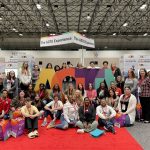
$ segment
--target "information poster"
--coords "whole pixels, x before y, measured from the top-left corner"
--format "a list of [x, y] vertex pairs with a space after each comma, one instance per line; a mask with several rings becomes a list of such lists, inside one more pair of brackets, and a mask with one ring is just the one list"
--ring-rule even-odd
[[22, 66], [24, 62], [27, 62], [29, 66], [30, 71], [32, 70], [34, 63], [35, 65], [35, 60], [33, 56], [25, 54], [27, 53], [25, 52], [12, 52], [12, 54], [8, 57], [5, 58], [5, 73], [8, 74], [6, 73], [12, 70], [14, 71], [16, 76], [18, 76], [18, 72]]
[[128, 70], [130, 69], [133, 69], [137, 77], [138, 75], [138, 64], [139, 56], [129, 54], [125, 54], [127, 55], [124, 55], [124, 75], [126, 78], [128, 74]]

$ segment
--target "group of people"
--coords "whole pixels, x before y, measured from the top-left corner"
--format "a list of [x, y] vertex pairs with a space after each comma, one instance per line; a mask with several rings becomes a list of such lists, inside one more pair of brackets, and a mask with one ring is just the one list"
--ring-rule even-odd
[[[4, 119], [8, 119], [12, 118], [13, 112], [20, 110], [25, 120], [25, 124], [28, 131], [28, 138], [34, 138], [39, 136], [38, 129], [38, 119], [43, 119], [41, 126], [43, 127], [47, 126], [47, 129], [54, 128], [61, 129], [63, 130], [72, 127], [76, 127], [80, 129], [76, 132], [91, 132], [99, 126], [103, 126], [105, 130], [112, 132], [114, 135], [116, 131], [115, 131], [114, 127], [115, 119], [116, 114], [120, 114], [125, 116], [124, 126], [130, 126], [134, 124], [136, 115], [136, 106], [139, 99], [142, 106], [142, 115], [141, 119], [146, 123], [150, 123], [150, 72], [148, 72], [144, 69], [140, 69], [139, 74], [139, 79], [137, 79], [135, 75], [134, 70], [130, 69], [128, 71], [128, 75], [124, 81], [123, 80], [120, 69], [114, 65], [111, 65], [112, 72], [114, 76], [115, 80], [110, 83], [110, 87], [108, 87], [105, 81], [101, 82], [98, 89], [95, 89], [93, 84], [91, 83], [88, 84], [88, 89], [85, 90], [84, 85], [80, 83], [76, 86], [70, 82], [66, 90], [62, 90], [57, 82], [50, 91], [46, 89], [46, 85], [42, 82], [39, 86], [39, 91], [34, 91], [35, 84], [38, 79], [40, 71], [38, 65], [35, 65], [33, 70], [31, 73], [27, 62], [24, 62], [19, 72], [19, 77], [15, 77], [15, 71], [10, 71], [7, 75], [5, 79], [0, 78], [1, 97], [0, 98], [0, 118]], [[104, 69], [108, 69], [108, 61], [103, 62]], [[52, 64], [49, 63], [46, 67], [48, 69], [52, 69]], [[93, 68], [93, 62], [92, 62], [89, 68]], [[81, 66], [83, 66], [79, 63], [77, 67]], [[56, 120], [60, 120], [59, 125]], [[49, 123], [49, 115], [51, 119]]]

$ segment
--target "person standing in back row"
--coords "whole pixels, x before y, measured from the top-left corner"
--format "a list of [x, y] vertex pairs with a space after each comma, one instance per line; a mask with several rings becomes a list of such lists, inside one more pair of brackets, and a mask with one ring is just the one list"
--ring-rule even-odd
[[140, 68], [139, 77], [139, 84], [138, 82], [139, 88], [139, 97], [142, 107], [142, 116], [144, 120], [144, 123], [149, 123], [150, 121], [150, 77], [146, 75], [148, 74], [147, 73], [146, 69], [142, 68], [141, 70]]
[[19, 74], [20, 86], [21, 90], [24, 90], [26, 92], [28, 89], [28, 87], [31, 82], [31, 73], [29, 69], [28, 63], [26, 62], [24, 62], [20, 70], [19, 69]]

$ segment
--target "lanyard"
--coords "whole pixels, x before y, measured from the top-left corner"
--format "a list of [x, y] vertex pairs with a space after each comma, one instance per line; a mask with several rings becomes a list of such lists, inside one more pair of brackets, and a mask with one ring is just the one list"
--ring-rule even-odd
[[[102, 112], [104, 115], [105, 117], [107, 114], [107, 110], [108, 112], [107, 106], [103, 108], [102, 106]], [[104, 110], [104, 108], [105, 108], [105, 109]]]

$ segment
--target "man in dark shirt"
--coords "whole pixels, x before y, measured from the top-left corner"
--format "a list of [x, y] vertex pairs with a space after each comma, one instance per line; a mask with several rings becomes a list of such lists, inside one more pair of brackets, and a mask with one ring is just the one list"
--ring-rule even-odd
[[94, 107], [91, 103], [88, 97], [86, 97], [84, 98], [84, 102], [83, 107], [82, 105], [79, 109], [79, 120], [76, 124], [76, 126], [77, 126], [81, 129], [82, 129], [86, 132], [90, 132], [95, 129], [97, 128], [98, 124], [99, 123], [95, 120], [96, 118], [96, 112]]

